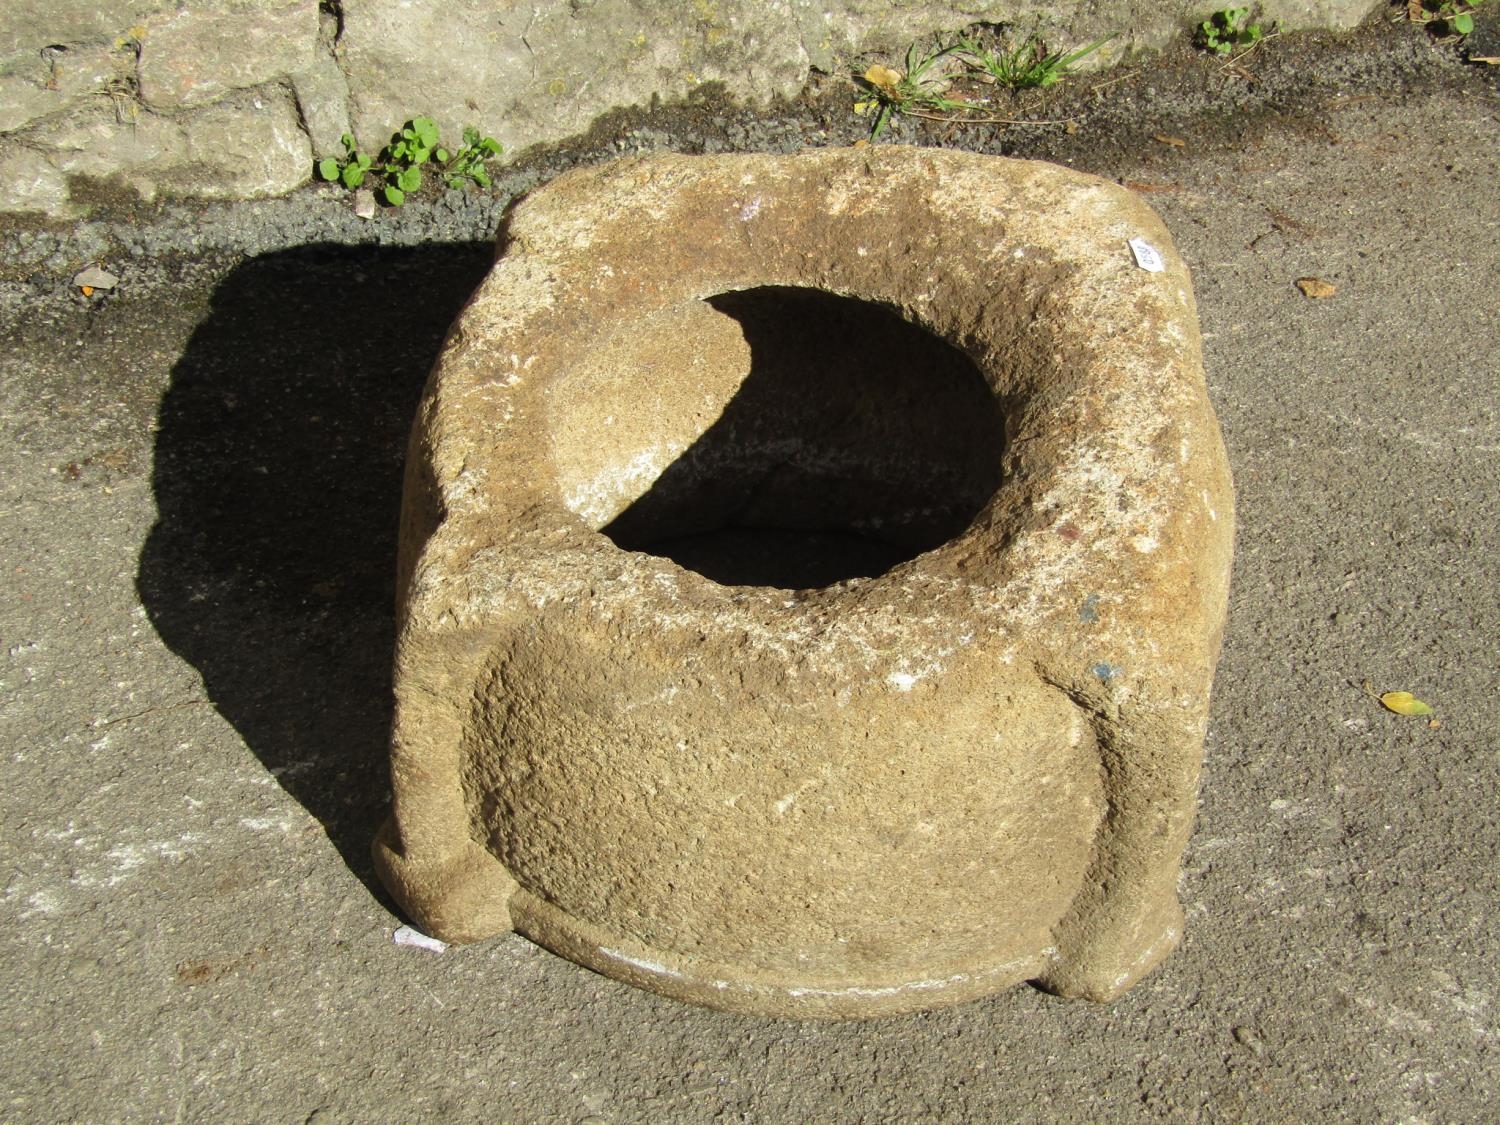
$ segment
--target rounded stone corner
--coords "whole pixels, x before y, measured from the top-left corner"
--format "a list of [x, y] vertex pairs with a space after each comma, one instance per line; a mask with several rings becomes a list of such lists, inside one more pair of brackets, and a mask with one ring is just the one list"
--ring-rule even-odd
[[372, 856], [377, 874], [405, 914], [425, 933], [454, 944], [477, 942], [514, 931], [509, 905], [518, 886], [494, 857], [473, 845], [462, 847], [458, 854], [435, 863], [429, 857], [409, 858], [403, 851], [395, 818], [387, 817], [372, 844]]

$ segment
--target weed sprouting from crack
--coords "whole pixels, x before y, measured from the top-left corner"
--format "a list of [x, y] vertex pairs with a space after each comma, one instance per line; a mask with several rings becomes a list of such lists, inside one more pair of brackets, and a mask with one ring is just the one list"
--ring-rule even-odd
[[1110, 35], [1070, 52], [1049, 53], [1041, 40], [1032, 35], [1018, 45], [1003, 46], [995, 51], [967, 38], [960, 41], [966, 60], [992, 79], [996, 85], [1010, 89], [1044, 88], [1052, 86], [1069, 74], [1074, 65], [1106, 45], [1114, 36]]
[[315, 169], [322, 180], [341, 182], [346, 189], [355, 190], [371, 175], [384, 178], [383, 197], [388, 205], [400, 207], [408, 195], [423, 186], [423, 166], [435, 167], [440, 178], [449, 188], [462, 188], [470, 184], [487, 189], [491, 182], [485, 167], [486, 162], [503, 152], [500, 143], [471, 126], [463, 130], [464, 145], [451, 151], [441, 144], [439, 130], [432, 117], [420, 116], [407, 121], [375, 158], [361, 150], [352, 133], [345, 133], [341, 139], [345, 152], [343, 159], [331, 157], [319, 161]]
[[1252, 21], [1251, 7], [1233, 7], [1218, 10], [1200, 24], [1194, 37], [1199, 46], [1221, 57], [1229, 57], [1237, 51], [1243, 53], [1253, 49], [1262, 42], [1280, 32], [1280, 22], [1273, 24], [1269, 33], [1261, 23]]
[[[1111, 35], [1069, 52], [1049, 52], [1038, 36], [1030, 35], [1020, 42], [1007, 41], [988, 46], [975, 37], [961, 34], [950, 41], [934, 36], [930, 47], [915, 43], [907, 48], [902, 70], [876, 63], [854, 79], [862, 94], [853, 109], [862, 116], [874, 113], [869, 139], [879, 139], [894, 114], [959, 123], [1059, 124], [1064, 122], [1029, 121], [993, 116], [993, 106], [983, 92], [986, 86], [1009, 90], [1051, 87], [1070, 73], [1074, 65], [1112, 40]], [[971, 89], [967, 96], [954, 96], [955, 85], [961, 82]]]
[[1409, 22], [1420, 24], [1437, 37], [1466, 36], [1474, 30], [1473, 13], [1488, 0], [1408, 0], [1403, 17]]
[[871, 131], [871, 140], [879, 137], [894, 113], [917, 115], [954, 112], [982, 108], [968, 101], [946, 97], [952, 79], [937, 68], [941, 62], [962, 50], [962, 40], [944, 45], [937, 39], [930, 50], [924, 50], [914, 43], [906, 50], [904, 70], [897, 70], [878, 64], [870, 66], [859, 80], [868, 96], [855, 104], [855, 112], [862, 115], [874, 110], [876, 114]]

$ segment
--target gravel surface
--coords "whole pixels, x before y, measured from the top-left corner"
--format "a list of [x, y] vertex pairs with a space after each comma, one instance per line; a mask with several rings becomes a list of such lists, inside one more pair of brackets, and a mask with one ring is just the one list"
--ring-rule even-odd
[[[384, 811], [393, 555], [404, 432], [443, 331], [489, 264], [490, 240], [509, 197], [573, 164], [646, 148], [785, 150], [857, 139], [848, 84], [824, 79], [801, 102], [751, 112], [717, 101], [614, 115], [577, 143], [533, 154], [504, 173], [493, 196], [441, 194], [362, 222], [330, 188], [249, 205], [143, 207], [117, 198], [75, 227], [0, 222], [0, 564], [0, 740], [11, 760], [0, 806], [6, 1051], [0, 1083], [11, 1120], [480, 1121], [1492, 1121], [1498, 1090], [1500, 674], [1494, 628], [1500, 579], [1500, 103], [1494, 73], [1405, 27], [1385, 24], [1349, 37], [1281, 36], [1232, 68], [1182, 50], [1077, 81], [1017, 108], [1073, 125], [1020, 128], [897, 122], [888, 139], [1054, 158], [1148, 192], [1194, 271], [1210, 384], [1237, 478], [1240, 530], [1231, 616], [1212, 717], [1201, 809], [1182, 889], [1189, 917], [1185, 946], [1128, 996], [1104, 1008], [1019, 989], [992, 1000], [919, 1016], [845, 1025], [764, 1021], [692, 1009], [596, 976], [512, 936], [436, 955], [391, 941], [399, 920], [372, 874], [367, 844]], [[1382, 711], [1364, 686], [1412, 691], [1435, 706], [1437, 723]], [[85, 299], [68, 281], [99, 260], [121, 280], [114, 292]], [[1333, 297], [1308, 299], [1293, 283], [1311, 275], [1337, 286]]]

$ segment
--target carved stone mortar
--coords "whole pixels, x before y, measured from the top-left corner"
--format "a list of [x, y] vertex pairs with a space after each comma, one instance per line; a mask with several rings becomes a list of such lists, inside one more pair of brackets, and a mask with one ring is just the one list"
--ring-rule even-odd
[[790, 1016], [872, 1016], [959, 1002], [1029, 979], [1059, 994], [1109, 1000], [1128, 988], [1177, 944], [1183, 920], [1175, 889], [1193, 811], [1232, 552], [1232, 488], [1204, 382], [1190, 279], [1159, 219], [1126, 189], [1054, 166], [936, 150], [881, 146], [777, 156], [647, 156], [565, 174], [512, 208], [494, 268], [453, 328], [427, 387], [410, 448], [401, 540], [392, 816], [375, 845], [380, 874], [415, 923], [452, 942], [516, 931], [599, 972], [661, 993], [727, 1010]]

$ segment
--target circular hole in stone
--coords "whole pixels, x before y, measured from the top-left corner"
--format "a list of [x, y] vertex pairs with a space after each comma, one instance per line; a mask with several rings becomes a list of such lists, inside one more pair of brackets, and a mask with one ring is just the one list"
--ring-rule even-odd
[[664, 557], [722, 584], [808, 589], [881, 573], [962, 533], [1001, 485], [1005, 422], [1001, 407], [972, 361], [959, 350], [881, 305], [805, 288], [763, 287], [729, 292], [645, 319], [598, 346], [552, 406], [554, 450], [567, 503], [620, 547]]

